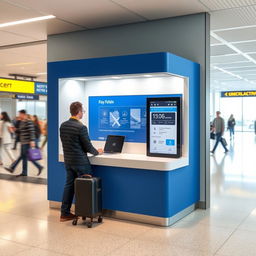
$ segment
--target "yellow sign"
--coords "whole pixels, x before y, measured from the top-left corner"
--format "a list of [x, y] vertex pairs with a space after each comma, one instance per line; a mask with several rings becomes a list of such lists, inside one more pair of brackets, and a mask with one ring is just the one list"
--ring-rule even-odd
[[8, 79], [0, 78], [0, 92], [7, 92], [24, 93], [29, 93], [34, 94], [35, 92], [35, 86], [34, 82], [30, 81], [25, 81]]
[[256, 97], [256, 91], [230, 91], [228, 92], [221, 92], [221, 97]]

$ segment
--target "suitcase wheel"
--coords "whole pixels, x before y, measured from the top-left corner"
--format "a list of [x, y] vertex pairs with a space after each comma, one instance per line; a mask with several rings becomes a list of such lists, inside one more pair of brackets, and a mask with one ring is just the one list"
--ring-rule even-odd
[[102, 223], [103, 219], [102, 216], [99, 216], [98, 219], [98, 223]]
[[72, 223], [72, 225], [77, 225], [77, 221], [79, 220], [75, 219], [74, 219]]
[[92, 228], [92, 222], [88, 222], [87, 225], [88, 228]]

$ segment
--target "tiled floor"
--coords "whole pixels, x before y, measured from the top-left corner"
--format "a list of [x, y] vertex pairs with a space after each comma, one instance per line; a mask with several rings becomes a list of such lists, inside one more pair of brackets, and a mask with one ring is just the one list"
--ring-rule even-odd
[[212, 176], [211, 188], [212, 200], [212, 208], [206, 211], [198, 210], [183, 219], [170, 228], [164, 228], [129, 222], [105, 219], [103, 224], [98, 225], [92, 230], [83, 225], [73, 227], [70, 222], [64, 223], [59, 223], [59, 212], [48, 208], [46, 197], [47, 189], [45, 185], [40, 185], [0, 180], [0, 256], [6, 256], [11, 255], [24, 256], [91, 255], [126, 256], [204, 256], [208, 255], [229, 256], [256, 256], [256, 167], [255, 163], [256, 141], [253, 134], [237, 134], [235, 141], [230, 148], [230, 152], [226, 156], [220, 146], [216, 152], [215, 156], [211, 156], [212, 166], [211, 170]]

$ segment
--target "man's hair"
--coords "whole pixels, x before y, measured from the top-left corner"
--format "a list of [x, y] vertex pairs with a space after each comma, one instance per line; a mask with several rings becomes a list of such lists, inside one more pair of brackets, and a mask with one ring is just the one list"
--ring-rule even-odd
[[28, 113], [25, 111], [27, 110], [22, 109], [24, 110], [20, 110], [19, 113], [24, 114]]
[[70, 112], [72, 116], [76, 116], [79, 112], [80, 111], [82, 111], [82, 103], [78, 102], [73, 102], [70, 106]]

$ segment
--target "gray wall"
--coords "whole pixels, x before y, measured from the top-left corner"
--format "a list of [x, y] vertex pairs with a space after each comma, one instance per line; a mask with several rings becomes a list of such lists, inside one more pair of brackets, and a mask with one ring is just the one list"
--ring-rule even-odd
[[209, 15], [205, 13], [178, 17], [147, 22], [112, 27], [50, 36], [48, 38], [48, 62], [64, 60], [84, 59], [89, 58], [112, 56], [156, 52], [170, 52], [201, 64], [201, 97], [200, 101], [201, 107], [201, 136], [200, 140], [201, 146], [201, 168], [201, 183], [200, 208], [208, 207], [210, 202], [209, 150], [208, 134], [209, 114], [208, 104], [209, 86], [209, 36], [210, 32], [209, 23]]

